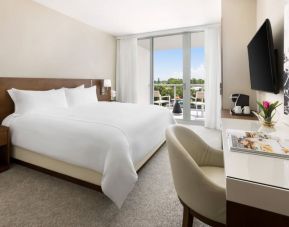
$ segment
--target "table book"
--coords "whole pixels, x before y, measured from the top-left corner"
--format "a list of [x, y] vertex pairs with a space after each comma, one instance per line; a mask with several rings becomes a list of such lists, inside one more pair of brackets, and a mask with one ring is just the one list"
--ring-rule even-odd
[[265, 155], [289, 159], [289, 139], [276, 137], [262, 132], [252, 131], [248, 131], [228, 129], [227, 131], [229, 147], [230, 147], [230, 151], [235, 152], [242, 152], [260, 155]]

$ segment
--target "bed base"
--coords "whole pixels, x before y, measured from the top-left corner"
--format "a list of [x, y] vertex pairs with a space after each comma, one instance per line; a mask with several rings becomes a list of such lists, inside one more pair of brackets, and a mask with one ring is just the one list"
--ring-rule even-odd
[[47, 174], [51, 176], [65, 180], [75, 184], [83, 186], [100, 192], [102, 193], [102, 189], [101, 186], [88, 182], [60, 173], [44, 168], [27, 162], [18, 159], [12, 158], [11, 159], [12, 163], [15, 163], [43, 173]]
[[[33, 164], [27, 162], [13, 157], [11, 157], [12, 164], [13, 163], [18, 164], [37, 171], [44, 173], [57, 178], [62, 179], [81, 186], [95, 190], [102, 193], [102, 189], [101, 186], [96, 184], [92, 183], [64, 174], [58, 172]], [[137, 169], [137, 173], [150, 161], [161, 148], [165, 143], [165, 141], [161, 143], [153, 153], [149, 155], [149, 156], [141, 166]]]

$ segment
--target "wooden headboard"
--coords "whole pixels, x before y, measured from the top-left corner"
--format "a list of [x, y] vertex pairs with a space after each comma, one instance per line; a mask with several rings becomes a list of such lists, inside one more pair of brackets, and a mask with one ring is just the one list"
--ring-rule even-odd
[[43, 90], [56, 89], [64, 87], [71, 88], [76, 87], [83, 84], [88, 87], [96, 85], [97, 89], [97, 95], [99, 101], [110, 101], [110, 88], [105, 95], [101, 94], [102, 89], [103, 85], [103, 80], [93, 79], [65, 79], [43, 78], [13, 78], [0, 77], [0, 124], [4, 118], [14, 112], [14, 104], [7, 91], [8, 89], [13, 88], [27, 90]]

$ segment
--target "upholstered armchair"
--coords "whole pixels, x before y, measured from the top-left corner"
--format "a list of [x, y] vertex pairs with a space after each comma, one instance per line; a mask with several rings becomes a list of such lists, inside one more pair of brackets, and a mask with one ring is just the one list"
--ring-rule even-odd
[[225, 180], [223, 164], [223, 152], [215, 149], [211, 147], [206, 143], [193, 131], [186, 127], [178, 125], [173, 125], [166, 130], [166, 136], [169, 155], [173, 178], [176, 191], [180, 200], [184, 207], [183, 226], [192, 226], [194, 216], [200, 220], [212, 226], [225, 226], [226, 220], [226, 195]]

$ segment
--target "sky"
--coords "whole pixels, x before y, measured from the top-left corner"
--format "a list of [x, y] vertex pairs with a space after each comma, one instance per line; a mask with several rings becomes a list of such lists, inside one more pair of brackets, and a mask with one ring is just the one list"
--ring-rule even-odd
[[[182, 50], [180, 47], [179, 49], [160, 50], [154, 51], [154, 80], [160, 79], [161, 80], [166, 80], [171, 77], [176, 78], [182, 78]], [[200, 78], [204, 79], [205, 70], [204, 69], [204, 47], [198, 48], [191, 48], [191, 78], [195, 78], [199, 79]]]

